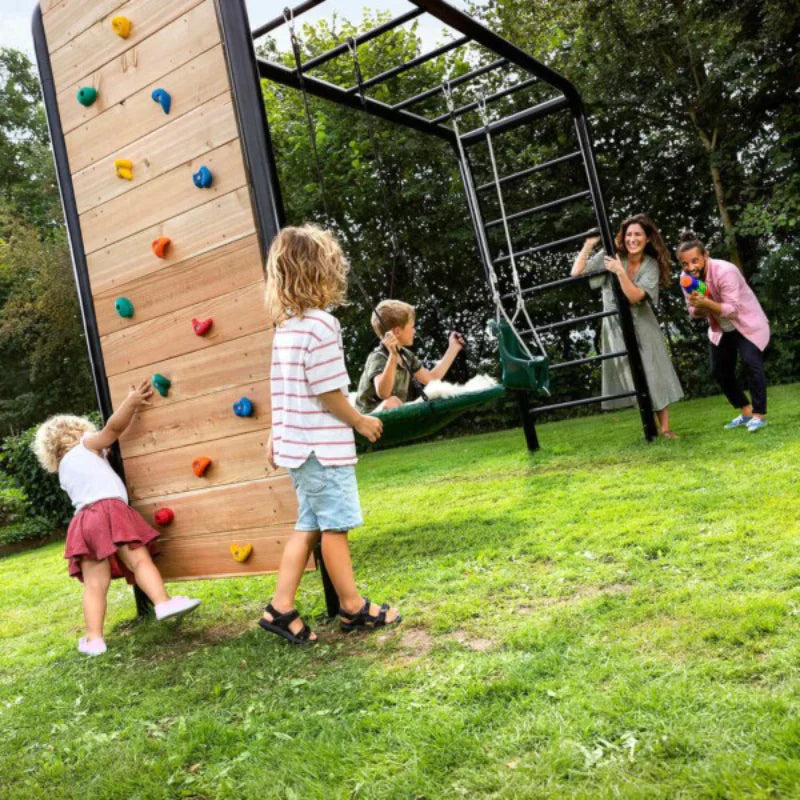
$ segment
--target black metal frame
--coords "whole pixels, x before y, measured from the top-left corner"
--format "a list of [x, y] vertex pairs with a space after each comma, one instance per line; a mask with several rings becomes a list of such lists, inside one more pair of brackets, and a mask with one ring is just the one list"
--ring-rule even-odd
[[[530, 76], [514, 86], [494, 93], [487, 101], [507, 96], [536, 82], [555, 87], [560, 95], [459, 136], [454, 128], [443, 123], [476, 107], [470, 103], [449, 114], [429, 118], [407, 111], [410, 107], [441, 92], [443, 87], [437, 86], [391, 105], [370, 98], [360, 101], [353, 87], [343, 88], [307, 74], [310, 70], [348, 51], [346, 42], [301, 64], [302, 80], [297, 71], [264, 59], [257, 59], [258, 74], [262, 77], [321, 98], [448, 141], [456, 152], [470, 216], [487, 279], [494, 265], [511, 260], [508, 253], [487, 264], [488, 256], [481, 244], [487, 230], [503, 220], [483, 221], [479, 193], [496, 186], [494, 182], [475, 187], [467, 149], [486, 140], [487, 134], [498, 135], [552, 114], [570, 111], [578, 144], [578, 150], [500, 179], [500, 184], [519, 179], [543, 169], [580, 158], [584, 165], [587, 189], [509, 216], [506, 220], [514, 220], [570, 202], [587, 198], [591, 201], [597, 222], [596, 229], [524, 249], [514, 254], [514, 258], [522, 258], [578, 241], [591, 234], [600, 234], [606, 253], [613, 254], [615, 250], [584, 106], [579, 93], [570, 81], [444, 0], [408, 0], [417, 8], [358, 36], [357, 43], [369, 41], [427, 12], [462, 35], [458, 39], [363, 82], [365, 87], [380, 83], [465, 43], [477, 43], [500, 57], [453, 80], [450, 86], [456, 86], [500, 68], [516, 67]], [[618, 283], [614, 282], [617, 311], [579, 317], [576, 322], [618, 314], [635, 387], [645, 438], [649, 441], [657, 436], [650, 396], [628, 302]], [[531, 408], [529, 398], [520, 399], [520, 412], [529, 449], [538, 449], [533, 420], [538, 413], [609, 399], [603, 396]], [[531, 293], [586, 280], [582, 276], [544, 283], [526, 291]], [[550, 368], [556, 368], [621, 356], [616, 353], [565, 362]], [[285, 17], [253, 31], [254, 38], [287, 22]], [[295, 17], [321, 2], [312, 0], [293, 9]], [[567, 320], [548, 326], [541, 326], [541, 330], [569, 324]]]

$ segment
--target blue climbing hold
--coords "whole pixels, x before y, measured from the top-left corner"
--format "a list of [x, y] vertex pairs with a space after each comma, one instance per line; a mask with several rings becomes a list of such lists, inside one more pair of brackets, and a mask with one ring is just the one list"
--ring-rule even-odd
[[212, 184], [213, 177], [211, 171], [205, 166], [201, 166], [197, 172], [193, 174], [193, 183], [199, 188], [209, 188]]
[[115, 300], [115, 309], [119, 316], [126, 318], [132, 317], [134, 313], [133, 305], [129, 299], [124, 297], [120, 297]]
[[242, 397], [240, 400], [233, 404], [233, 409], [236, 416], [245, 417], [250, 417], [253, 413], [253, 403], [246, 397]]
[[153, 91], [151, 96], [154, 101], [160, 104], [165, 114], [169, 114], [171, 105], [171, 95], [162, 88], [158, 88]]
[[77, 99], [80, 104], [86, 107], [90, 106], [96, 101], [98, 94], [97, 89], [90, 87], [81, 87], [77, 93]]

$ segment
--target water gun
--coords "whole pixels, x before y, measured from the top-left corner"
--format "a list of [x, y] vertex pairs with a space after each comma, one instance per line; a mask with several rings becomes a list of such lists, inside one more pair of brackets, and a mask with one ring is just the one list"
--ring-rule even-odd
[[687, 295], [697, 292], [701, 295], [706, 295], [708, 288], [705, 282], [701, 281], [696, 277], [683, 272], [682, 271], [680, 278], [680, 284]]

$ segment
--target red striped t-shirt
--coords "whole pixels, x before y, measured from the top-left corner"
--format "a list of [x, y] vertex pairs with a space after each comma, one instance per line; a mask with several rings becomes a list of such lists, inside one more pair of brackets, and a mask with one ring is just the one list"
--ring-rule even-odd
[[328, 466], [351, 465], [357, 463], [353, 429], [322, 407], [317, 395], [339, 389], [346, 393], [350, 382], [345, 363], [340, 324], [334, 316], [319, 309], [306, 310], [302, 317], [292, 316], [276, 329], [273, 343], [271, 373], [271, 392], [274, 458], [276, 465], [293, 468], [301, 466], [312, 452], [321, 464]]

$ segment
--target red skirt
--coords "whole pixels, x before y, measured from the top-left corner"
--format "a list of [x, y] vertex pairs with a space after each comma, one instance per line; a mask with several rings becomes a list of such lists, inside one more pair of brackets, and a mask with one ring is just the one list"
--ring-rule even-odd
[[87, 557], [93, 560], [109, 559], [112, 578], [124, 577], [129, 584], [135, 583], [133, 574], [116, 555], [117, 547], [124, 544], [134, 549], [145, 545], [152, 556], [158, 555], [159, 550], [155, 540], [161, 534], [148, 525], [140, 515], [121, 499], [112, 498], [98, 501], [87, 506], [77, 513], [70, 523], [66, 537], [65, 558], [69, 560], [69, 575], [82, 581], [81, 558]]

